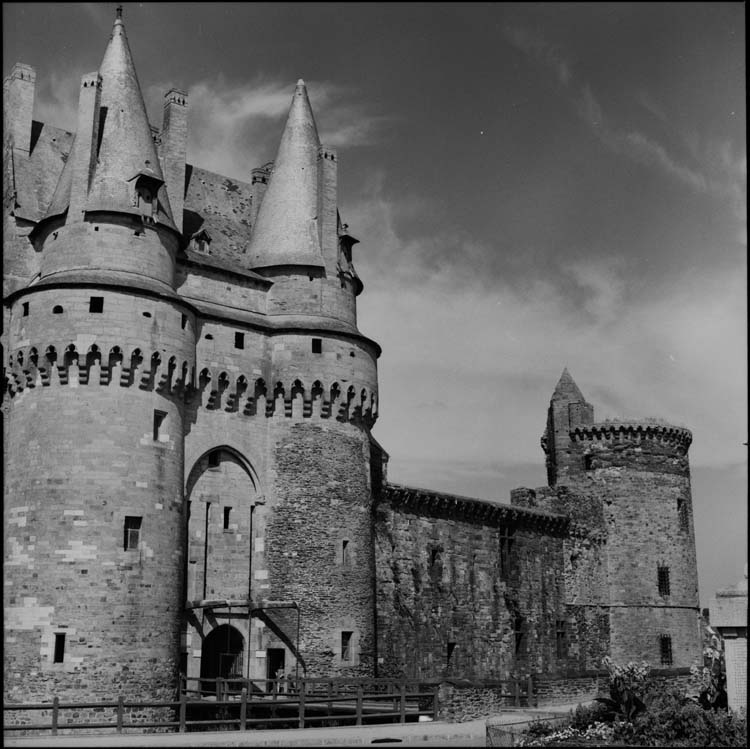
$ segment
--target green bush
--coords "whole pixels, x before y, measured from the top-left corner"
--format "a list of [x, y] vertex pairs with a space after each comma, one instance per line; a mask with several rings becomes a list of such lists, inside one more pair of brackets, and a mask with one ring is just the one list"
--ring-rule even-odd
[[569, 724], [571, 728], [583, 731], [596, 723], [604, 722], [604, 717], [608, 711], [606, 707], [598, 702], [591, 705], [583, 705], [579, 704], [571, 714]]

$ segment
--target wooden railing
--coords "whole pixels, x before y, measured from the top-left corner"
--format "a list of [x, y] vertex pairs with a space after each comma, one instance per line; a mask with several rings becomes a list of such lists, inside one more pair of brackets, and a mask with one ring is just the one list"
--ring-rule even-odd
[[[56, 697], [49, 703], [18, 704], [4, 703], [5, 731], [49, 731], [56, 736], [60, 730], [114, 729], [117, 734], [129, 729], [163, 729], [179, 732], [226, 728], [243, 730], [260, 726], [302, 728], [330, 721], [358, 725], [365, 723], [406, 722], [424, 715], [436, 720], [438, 713], [438, 684], [426, 686], [418, 681], [383, 679], [314, 678], [271, 680], [223, 679], [184, 679], [178, 701], [141, 701], [126, 699], [121, 696], [115, 701], [89, 702], [62, 702]], [[113, 720], [93, 722], [74, 722], [62, 719], [61, 714], [82, 709], [114, 710]], [[50, 723], [8, 724], [7, 715], [17, 711], [47, 711], [52, 714]], [[127, 714], [134, 709], [145, 710], [161, 708], [172, 710], [172, 720], [126, 721]], [[214, 714], [208, 719], [198, 717], [208, 711]]]

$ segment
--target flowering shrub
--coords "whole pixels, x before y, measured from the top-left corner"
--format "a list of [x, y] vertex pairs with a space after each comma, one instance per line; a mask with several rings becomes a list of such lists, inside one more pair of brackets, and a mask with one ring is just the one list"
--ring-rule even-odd
[[630, 662], [623, 666], [615, 664], [607, 655], [601, 662], [609, 673], [610, 687], [610, 698], [596, 698], [596, 700], [607, 708], [607, 712], [604, 718], [610, 721], [618, 717], [631, 721], [639, 714], [646, 709], [641, 697], [645, 683], [650, 671], [650, 665], [645, 662], [640, 663]]
[[532, 735], [528, 733], [520, 741], [519, 746], [533, 746], [566, 745], [576, 746], [582, 743], [586, 743], [596, 745], [601, 743], [608, 744], [612, 739], [614, 734], [613, 727], [607, 723], [597, 722], [584, 729], [574, 728], [570, 726], [554, 730], [550, 727], [550, 732], [543, 735]]

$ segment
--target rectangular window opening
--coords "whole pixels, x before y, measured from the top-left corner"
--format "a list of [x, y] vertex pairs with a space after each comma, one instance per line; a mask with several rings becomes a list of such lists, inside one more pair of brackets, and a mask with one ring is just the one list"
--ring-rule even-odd
[[322, 353], [322, 339], [316, 338], [312, 338], [312, 353], [318, 354]]
[[232, 507], [223, 507], [223, 530], [229, 530], [229, 526], [231, 511]]
[[689, 527], [689, 523], [688, 506], [686, 500], [682, 498], [677, 498], [677, 509], [679, 528], [682, 531], [688, 531]]
[[24, 302], [22, 306], [23, 310], [22, 316], [28, 316], [29, 312], [29, 302]]
[[660, 659], [661, 665], [672, 665], [673, 661], [671, 636], [667, 635], [660, 635]]
[[351, 647], [351, 643], [353, 632], [349, 631], [342, 631], [341, 636], [341, 661], [350, 661], [352, 657]]
[[185, 330], [187, 323], [187, 315], [182, 313], [181, 318], [181, 328]]
[[154, 410], [153, 425], [153, 441], [159, 441], [162, 434], [162, 430], [167, 414], [168, 413], [158, 410]]
[[517, 654], [521, 653], [524, 636], [524, 620], [522, 616], [516, 615], [514, 618], [513, 625], [515, 641], [515, 653]]
[[658, 578], [658, 591], [661, 596], [670, 596], [670, 574], [669, 567], [664, 566], [660, 566], [657, 568]]
[[235, 339], [234, 344], [236, 349], [244, 349], [245, 344], [244, 337], [244, 333], [239, 332], [235, 332]]
[[450, 662], [452, 656], [455, 650], [457, 643], [455, 642], [448, 642], [447, 645], [447, 661]]
[[511, 570], [511, 554], [513, 542], [512, 530], [504, 529], [500, 538], [500, 573], [502, 578], [506, 579], [510, 576]]
[[208, 468], [218, 468], [220, 464], [220, 453], [217, 449], [213, 451], [208, 454]]
[[124, 523], [124, 550], [129, 551], [137, 550], [139, 545], [140, 537], [140, 533], [142, 522], [142, 517], [134, 516], [126, 516]]
[[64, 633], [55, 633], [54, 655], [53, 660], [54, 663], [63, 663], [64, 661], [65, 644], [66, 634]]
[[342, 566], [348, 566], [350, 561], [349, 548], [349, 540], [342, 540]]
[[92, 313], [103, 313], [103, 297], [90, 297], [89, 312]]
[[558, 659], [567, 657], [566, 621], [562, 620], [556, 620], [556, 650]]

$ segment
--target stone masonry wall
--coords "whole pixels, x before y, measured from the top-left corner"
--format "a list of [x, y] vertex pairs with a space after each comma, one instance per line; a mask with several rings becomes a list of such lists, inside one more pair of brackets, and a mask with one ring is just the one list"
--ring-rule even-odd
[[[269, 427], [274, 465], [268, 477], [269, 487], [265, 543], [267, 567], [268, 598], [294, 600], [299, 604], [301, 617], [301, 652], [306, 661], [308, 675], [373, 675], [373, 561], [369, 453], [369, 438], [366, 432], [354, 426], [331, 419], [301, 422], [274, 416]], [[275, 611], [273, 617], [293, 634], [294, 616]], [[351, 633], [349, 653], [342, 652], [342, 633]]]

